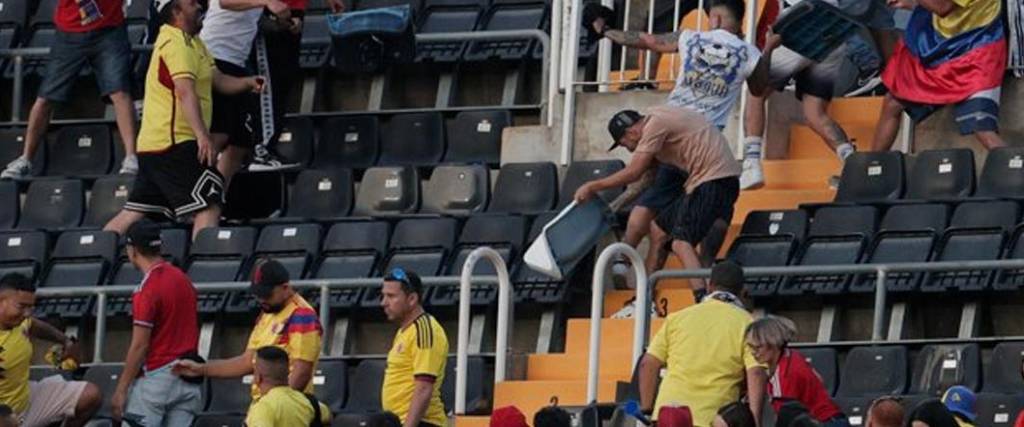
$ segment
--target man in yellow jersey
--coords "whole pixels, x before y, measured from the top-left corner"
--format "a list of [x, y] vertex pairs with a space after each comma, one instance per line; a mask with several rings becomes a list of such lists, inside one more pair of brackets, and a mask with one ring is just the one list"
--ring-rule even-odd
[[200, 229], [217, 225], [224, 200], [224, 182], [215, 167], [219, 147], [213, 145], [208, 127], [212, 112], [212, 93], [214, 89], [222, 93], [232, 94], [261, 91], [263, 84], [260, 77], [233, 77], [222, 74], [216, 69], [211, 55], [197, 35], [202, 26], [203, 8], [197, 0], [156, 0], [155, 5], [162, 23], [147, 73], [142, 125], [137, 142], [139, 169], [133, 189], [122, 211], [106, 225], [104, 229], [124, 234], [131, 224], [140, 220], [147, 214], [161, 214], [171, 219], [194, 215], [193, 237]]
[[254, 367], [254, 383], [263, 395], [250, 406], [246, 419], [246, 426], [251, 427], [304, 427], [329, 426], [331, 421], [331, 413], [328, 407], [311, 396], [289, 387], [289, 358], [288, 353], [276, 346], [268, 346], [257, 349]]
[[396, 267], [383, 281], [381, 305], [389, 321], [400, 326], [387, 357], [387, 364], [382, 389], [382, 410], [395, 413], [403, 422], [403, 427], [441, 427], [447, 425], [447, 417], [440, 396], [440, 389], [443, 381], [448, 351], [448, 342], [445, 332], [437, 320], [422, 308], [423, 285], [419, 277], [414, 273]]
[[[286, 350], [290, 360], [290, 371], [287, 382], [291, 388], [309, 394], [313, 393], [312, 377], [321, 352], [322, 328], [316, 312], [305, 299], [290, 286], [288, 272], [280, 262], [265, 258], [258, 261], [253, 270], [250, 289], [258, 301], [262, 311], [250, 336], [245, 352], [231, 359], [215, 360], [205, 364], [184, 360], [177, 362], [175, 370], [180, 376], [204, 376], [216, 378], [235, 378], [253, 373], [257, 349], [267, 346], [275, 346]], [[259, 400], [262, 395], [260, 388], [254, 382], [251, 393], [254, 402]]]
[[22, 427], [41, 427], [63, 422], [65, 426], [74, 427], [83, 426], [99, 408], [102, 402], [101, 392], [94, 384], [78, 381], [65, 381], [62, 377], [55, 375], [39, 381], [29, 381], [29, 370], [34, 350], [32, 338], [63, 344], [65, 357], [77, 360], [79, 351], [77, 343], [52, 326], [31, 316], [35, 303], [35, 287], [27, 277], [18, 273], [11, 273], [0, 278], [0, 404], [10, 406]]
[[[692, 412], [694, 427], [710, 427], [718, 409], [741, 398], [741, 387], [746, 380], [746, 393], [756, 424], [760, 425], [765, 386], [768, 378], [766, 368], [757, 362], [745, 342], [744, 333], [752, 319], [737, 295], [742, 291], [744, 278], [742, 269], [735, 262], [725, 261], [713, 266], [709, 288], [710, 293], [701, 303], [671, 314], [653, 339], [639, 366], [639, 385], [641, 409], [655, 418], [662, 407], [677, 406], [688, 406]], [[662, 368], [667, 368], [655, 402], [655, 385]]]

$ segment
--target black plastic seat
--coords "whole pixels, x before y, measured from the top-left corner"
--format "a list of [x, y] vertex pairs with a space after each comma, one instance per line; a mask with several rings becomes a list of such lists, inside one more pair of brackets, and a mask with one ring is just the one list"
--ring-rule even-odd
[[119, 378], [124, 368], [122, 363], [116, 364], [98, 364], [90, 366], [86, 371], [82, 380], [95, 384], [99, 389], [103, 400], [102, 404], [96, 415], [98, 417], [110, 417], [110, 408], [109, 399], [115, 392]]
[[0, 230], [6, 230], [13, 229], [17, 222], [19, 213], [20, 198], [17, 186], [14, 182], [8, 181], [0, 181]]
[[[58, 0], [40, 0], [33, 15], [29, 18], [29, 23], [25, 32], [21, 46], [33, 48], [47, 48], [51, 46], [56, 38], [57, 32], [52, 19], [57, 6]], [[23, 73], [43, 76], [47, 64], [49, 60], [49, 54], [24, 58]], [[13, 78], [13, 66], [8, 60], [8, 67], [4, 77]]]
[[434, 169], [430, 179], [423, 183], [423, 205], [420, 213], [452, 215], [466, 215], [483, 211], [489, 200], [490, 182], [488, 169], [482, 165], [469, 165], [465, 166], [443, 165]]
[[18, 226], [19, 229], [37, 229], [56, 230], [77, 227], [81, 224], [84, 207], [84, 189], [82, 181], [71, 179], [38, 179], [32, 181], [28, 189], [22, 209]]
[[[521, 261], [521, 256], [517, 256], [517, 261], [511, 270], [513, 285], [513, 295], [516, 302], [531, 301], [541, 304], [557, 305], [566, 302], [568, 295], [568, 285], [580, 269], [583, 260], [579, 259], [562, 266], [563, 280], [555, 280], [543, 273], [537, 272]], [[544, 227], [556, 217], [559, 212], [545, 212], [536, 217], [531, 226], [525, 242], [533, 242], [541, 233]], [[549, 237], [549, 241], [563, 241], [572, 237], [565, 234], [567, 230], [560, 230]]]
[[[313, 270], [312, 277], [318, 279], [326, 279], [363, 278], [376, 276], [381, 262], [387, 251], [390, 234], [388, 223], [381, 221], [353, 221], [334, 224], [325, 237], [322, 250]], [[332, 289], [329, 301], [331, 308], [350, 308], [359, 303], [363, 294], [363, 288], [352, 288], [348, 289]]]
[[0, 233], [0, 277], [10, 273], [19, 273], [27, 277], [34, 282], [39, 275], [43, 266], [46, 265], [49, 252], [48, 237], [46, 233], [41, 231], [11, 231]]
[[981, 369], [980, 350], [977, 344], [965, 344], [927, 345], [921, 348], [914, 360], [910, 393], [917, 395], [924, 395], [938, 398], [948, 388], [954, 385], [961, 385], [973, 390], [978, 390], [981, 383]]
[[990, 393], [1002, 393], [1006, 394], [1017, 393], [1024, 389], [1024, 379], [1020, 374], [1021, 368], [1024, 361], [1024, 342], [1016, 341], [998, 343], [993, 349], [989, 362], [985, 367], [983, 386], [983, 391]]
[[496, 110], [494, 111], [465, 111], [457, 114], [454, 121], [447, 128], [448, 143], [445, 158], [445, 162], [476, 163], [484, 163], [490, 166], [497, 166], [500, 162], [503, 129], [512, 125], [511, 113], [506, 110]]
[[[16, 47], [24, 30], [28, 11], [26, 7], [28, 3], [20, 1], [12, 1], [10, 2], [5, 2], [5, 7], [0, 10], [0, 48], [4, 49], [8, 49]], [[4, 58], [0, 60], [0, 69], [3, 69], [10, 60], [9, 58]]]
[[[353, 10], [364, 10], [385, 7], [390, 7], [408, 5], [414, 11], [422, 10], [422, 2], [419, 0], [355, 0], [352, 5]], [[322, 2], [324, 0], [312, 0], [310, 3], [311, 5], [318, 2]]]
[[[590, 181], [607, 177], [623, 169], [625, 165], [620, 159], [608, 160], [580, 161], [571, 163], [566, 172], [559, 192], [560, 196], [556, 208], [561, 209], [567, 206], [572, 202], [576, 191], [583, 185]], [[624, 188], [620, 187], [603, 191], [598, 194], [604, 201], [609, 203], [621, 194]]]
[[[833, 399], [847, 417], [851, 427], [864, 427], [867, 423], [867, 412], [874, 397], [837, 397]], [[906, 411], [911, 408], [905, 408]]]
[[351, 395], [339, 416], [346, 414], [363, 414], [380, 411], [381, 405], [380, 399], [386, 365], [386, 361], [381, 359], [367, 359], [360, 362], [356, 368], [349, 384], [350, 389], [357, 391]]
[[[422, 277], [438, 276], [442, 274], [454, 246], [458, 231], [458, 222], [452, 218], [411, 218], [399, 221], [396, 225], [390, 241], [388, 254], [383, 263], [381, 274], [385, 275], [394, 268], [400, 268], [417, 274]], [[367, 288], [363, 300], [364, 307], [377, 307], [379, 303], [380, 288]], [[429, 301], [432, 287], [426, 287], [423, 301]]]
[[339, 412], [343, 408], [348, 392], [347, 388], [348, 384], [347, 363], [343, 360], [335, 360], [321, 359], [318, 364], [314, 372], [312, 381], [314, 385], [314, 394], [320, 402], [326, 405], [333, 412]]
[[[484, 358], [469, 356], [467, 360], [467, 377], [466, 408], [467, 414], [479, 413], [487, 409], [489, 384], [494, 384], [488, 381]], [[440, 393], [446, 412], [454, 411], [455, 390], [457, 361], [455, 357], [448, 357], [445, 369], [445, 374]]]
[[[739, 236], [734, 240], [727, 253], [727, 258], [745, 266], [756, 267], [781, 266], [788, 265], [790, 259], [805, 236], [808, 222], [807, 211], [797, 209], [795, 210], [769, 211], [752, 211], [745, 218]], [[773, 295], [776, 291], [780, 278], [775, 276], [747, 277], [745, 284], [747, 292], [754, 297], [765, 297]]]
[[[321, 227], [316, 224], [289, 224], [285, 225], [271, 225], [266, 227], [260, 232], [252, 259], [269, 258], [281, 263], [289, 273], [290, 280], [298, 280], [306, 278], [320, 249]], [[242, 313], [251, 312], [256, 309], [257, 304], [251, 293], [247, 291], [237, 291], [229, 294], [226, 310], [229, 313]], [[248, 278], [242, 277], [242, 281]]]
[[[244, 273], [249, 272], [246, 268], [256, 241], [256, 229], [248, 227], [210, 227], [199, 231], [191, 247], [191, 253], [188, 259], [186, 271], [193, 281], [197, 289], [201, 291], [203, 282], [228, 282], [240, 279]], [[198, 311], [203, 314], [211, 314], [221, 311], [226, 303], [226, 296], [222, 293], [200, 292], [198, 298]]]
[[[456, 247], [447, 268], [447, 276], [461, 276], [463, 266], [470, 253], [479, 247], [486, 246], [496, 250], [501, 256], [510, 272], [515, 268], [513, 261], [519, 256], [527, 230], [527, 219], [521, 216], [501, 215], [479, 215], [468, 218], [462, 230]], [[431, 304], [437, 306], [453, 306], [459, 303], [459, 286], [436, 286], [431, 298]], [[475, 306], [485, 306], [497, 301], [497, 289], [492, 285], [473, 286], [471, 302]], [[474, 276], [497, 275], [496, 271], [489, 262], [483, 260], [477, 263], [473, 271]]]
[[[940, 234], [947, 226], [949, 208], [943, 204], [910, 204], [893, 206], [889, 209], [882, 221], [880, 229], [864, 259], [864, 263], [872, 264], [887, 263], [927, 262], [930, 258]], [[898, 272], [886, 272], [886, 288], [891, 292], [917, 291], [924, 273]], [[850, 291], [854, 293], [871, 293], [875, 291], [877, 274], [871, 273], [856, 276], [850, 286]]]
[[[543, 1], [531, 0], [495, 0], [488, 11], [482, 18], [479, 28], [484, 31], [517, 30], [543, 29], [548, 13], [549, 6]], [[532, 38], [514, 38], [505, 40], [471, 42], [464, 57], [469, 61], [484, 61], [494, 59], [509, 61], [520, 61], [528, 59], [535, 42]]]
[[92, 177], [106, 174], [110, 169], [113, 156], [112, 138], [109, 125], [95, 125], [69, 126], [60, 128], [48, 146], [49, 156], [45, 174], [53, 176]]
[[947, 150], [927, 150], [917, 154], [909, 175], [907, 192], [905, 198], [912, 200], [957, 200], [973, 195], [975, 180], [975, 167], [973, 153], [970, 149], [949, 149]]
[[554, 207], [558, 197], [557, 182], [557, 172], [554, 164], [546, 162], [537, 163], [508, 163], [501, 168], [492, 194], [492, 199], [486, 212], [499, 213], [515, 213], [533, 215], [549, 211]]
[[287, 163], [297, 163], [302, 167], [308, 167], [312, 161], [314, 156], [315, 140], [315, 133], [313, 121], [307, 117], [291, 117], [285, 119], [283, 125], [277, 137], [274, 147], [276, 151], [283, 159]]
[[902, 153], [894, 151], [885, 152], [861, 152], [855, 153], [846, 159], [841, 175], [839, 187], [835, 197], [835, 202], [872, 202], [898, 199], [902, 196], [904, 188], [904, 161]]
[[[1003, 201], [993, 202], [964, 202], [957, 207], [950, 222], [950, 226], [945, 232], [937, 245], [933, 261], [951, 261], [994, 260], [999, 258], [1003, 252], [1008, 233], [1017, 222], [1019, 215], [1019, 207], [1015, 202]], [[941, 292], [949, 290], [972, 291], [982, 291], [988, 289], [995, 275], [993, 270], [966, 270], [926, 273], [922, 283], [922, 291]]]
[[116, 215], [121, 211], [132, 190], [134, 182], [134, 177], [129, 175], [112, 175], [98, 178], [94, 183], [90, 192], [89, 204], [82, 226], [91, 227], [101, 228]]
[[1000, 147], [989, 151], [979, 178], [975, 195], [979, 197], [1018, 199], [1024, 198], [1024, 148], [1018, 147]]
[[325, 121], [321, 127], [320, 137], [314, 166], [318, 168], [340, 168], [365, 169], [374, 166], [377, 162], [380, 150], [379, 122], [377, 116], [347, 116], [334, 118]]
[[827, 392], [830, 396], [834, 394], [838, 383], [838, 357], [835, 349], [824, 347], [818, 348], [801, 348], [797, 349], [820, 376]]
[[977, 417], [976, 421], [978, 425], [990, 427], [1009, 427], [1015, 425], [1016, 418], [1024, 407], [1024, 395], [1018, 394], [1004, 394], [980, 393], [976, 395], [975, 410]]
[[300, 172], [291, 188], [287, 210], [284, 218], [298, 220], [328, 220], [348, 216], [352, 209], [353, 204], [354, 182], [351, 170], [343, 169], [320, 170], [316, 169], [307, 169]]
[[[488, 2], [479, 0], [425, 0], [422, 10], [419, 14], [418, 33], [472, 32], [477, 29], [478, 22]], [[440, 63], [453, 63], [461, 60], [468, 42], [451, 40], [453, 41], [422, 42], [416, 45], [416, 62], [428, 61]]]
[[363, 176], [356, 198], [353, 215], [360, 216], [384, 216], [414, 213], [418, 210], [420, 202], [420, 188], [419, 175], [416, 169], [411, 167], [375, 167], [367, 170]]
[[[868, 246], [876, 228], [878, 213], [876, 208], [871, 206], [832, 206], [818, 209], [810, 226], [809, 236], [793, 259], [792, 265], [814, 266], [818, 265], [855, 264], [859, 262]], [[777, 290], [780, 295], [798, 295], [810, 292], [821, 294], [837, 294], [845, 292], [852, 275], [840, 274], [809, 274], [790, 276], [784, 279]]]
[[236, 377], [232, 378], [208, 378], [210, 396], [209, 405], [206, 412], [209, 414], [228, 415], [237, 415], [246, 413], [251, 401], [251, 394], [252, 376], [248, 375], [241, 378]]
[[327, 15], [323, 14], [307, 14], [304, 19], [303, 24], [300, 46], [299, 64], [302, 69], [311, 70], [318, 70], [324, 67], [330, 61], [331, 53], [331, 37], [327, 20]]
[[241, 415], [226, 415], [200, 414], [195, 417], [192, 427], [245, 427], [245, 417]]
[[444, 120], [440, 113], [429, 112], [427, 113], [417, 113], [401, 114], [393, 116], [384, 127], [381, 135], [379, 164], [387, 166], [432, 166], [440, 163], [445, 151]]
[[850, 350], [847, 354], [841, 370], [841, 376], [837, 396], [844, 397], [868, 397], [872, 399], [881, 395], [902, 395], [907, 385], [907, 349], [902, 346], [875, 346], [873, 347], [856, 347]]
[[[5, 165], [22, 155], [24, 146], [24, 136], [26, 131], [24, 128], [10, 127], [8, 128], [0, 128], [0, 163]], [[37, 149], [33, 159], [31, 159], [32, 167], [32, 174], [35, 176], [41, 175], [45, 169], [47, 155], [45, 149]], [[0, 59], [1, 64], [4, 59]]]
[[[39, 281], [39, 286], [43, 288], [97, 286], [104, 284], [118, 256], [118, 234], [107, 231], [69, 231], [61, 234], [58, 238], [49, 262]], [[94, 297], [58, 297], [41, 299], [36, 306], [36, 312], [42, 315], [58, 315], [64, 317], [78, 318], [89, 313]]]

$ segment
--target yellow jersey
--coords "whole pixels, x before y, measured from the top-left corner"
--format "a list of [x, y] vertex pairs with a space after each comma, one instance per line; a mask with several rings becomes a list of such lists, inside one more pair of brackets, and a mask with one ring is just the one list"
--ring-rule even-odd
[[416, 380], [432, 382], [433, 390], [428, 407], [421, 421], [438, 426], [446, 426], [447, 418], [443, 404], [440, 398], [440, 389], [443, 382], [448, 352], [448, 340], [442, 327], [433, 316], [423, 313], [420, 317], [397, 333], [387, 357], [387, 365], [382, 390], [382, 405], [384, 410], [394, 413], [404, 422], [408, 414]]
[[194, 81], [196, 94], [199, 101], [203, 121], [208, 127], [212, 117], [212, 91], [213, 87], [214, 59], [200, 39], [187, 34], [179, 28], [164, 24], [159, 31], [146, 75], [142, 122], [137, 142], [137, 152], [142, 153], [157, 152], [167, 149], [171, 145], [196, 139], [196, 135], [186, 119], [174, 89], [174, 79], [190, 79]]
[[17, 414], [24, 413], [28, 408], [30, 399], [29, 376], [29, 369], [34, 349], [29, 334], [33, 319], [29, 318], [14, 328], [5, 330], [0, 329], [0, 403], [8, 405]]
[[693, 414], [694, 427], [710, 427], [718, 409], [730, 402], [738, 400], [747, 369], [760, 366], [745, 343], [745, 329], [752, 320], [748, 311], [729, 303], [709, 298], [704, 302], [670, 314], [652, 341], [647, 352], [666, 364], [666, 373], [661, 384], [653, 412], [655, 418], [661, 406], [688, 406]]
[[[295, 293], [282, 310], [276, 313], [262, 313], [258, 319], [249, 339], [246, 349], [254, 351], [262, 347], [273, 345], [283, 349], [288, 353], [290, 361], [301, 360], [312, 363], [315, 370], [321, 351], [322, 328], [316, 312], [305, 299]], [[260, 396], [259, 388], [253, 383], [251, 391], [254, 403]], [[304, 390], [307, 394], [312, 394], [314, 386], [311, 380]]]
[[[257, 400], [253, 402], [249, 409], [246, 419], [246, 426], [251, 427], [308, 427], [313, 419], [315, 412], [307, 396], [287, 386], [279, 386], [271, 389]], [[331, 422], [331, 412], [327, 406], [319, 402], [322, 425], [329, 426]]]

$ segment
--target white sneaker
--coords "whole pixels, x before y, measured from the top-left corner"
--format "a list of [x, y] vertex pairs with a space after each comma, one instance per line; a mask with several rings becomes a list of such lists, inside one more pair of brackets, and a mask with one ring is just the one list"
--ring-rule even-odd
[[752, 190], [760, 188], [764, 186], [764, 178], [761, 160], [745, 159], [742, 165], [742, 173], [740, 177], [740, 190]]
[[31, 176], [32, 163], [23, 156], [20, 156], [9, 163], [6, 167], [0, 174], [0, 179], [24, 179]]
[[298, 163], [286, 163], [280, 160], [278, 156], [261, 145], [255, 147], [253, 158], [248, 167], [249, 172], [272, 171], [297, 168], [301, 165]]
[[135, 175], [138, 171], [138, 158], [134, 155], [129, 155], [124, 158], [122, 162], [119, 174]]
[[[634, 317], [636, 312], [635, 304], [635, 300], [631, 299], [618, 311], [611, 316], [612, 319], [630, 319]], [[656, 308], [653, 303], [649, 305], [650, 317], [662, 317], [658, 312]]]

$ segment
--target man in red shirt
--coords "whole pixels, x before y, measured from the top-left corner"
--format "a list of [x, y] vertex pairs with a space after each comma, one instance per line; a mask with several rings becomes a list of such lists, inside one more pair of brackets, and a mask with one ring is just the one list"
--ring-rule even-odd
[[0, 174], [0, 179], [21, 179], [29, 177], [32, 172], [31, 160], [45, 136], [52, 112], [53, 102], [68, 102], [74, 85], [83, 67], [90, 65], [95, 76], [100, 93], [112, 101], [120, 135], [125, 147], [125, 157], [119, 173], [134, 174], [138, 168], [135, 152], [135, 140], [136, 130], [134, 106], [129, 92], [131, 87], [131, 46], [124, 20], [123, 8], [125, 0], [59, 0], [54, 16], [54, 23], [57, 30], [50, 48], [49, 59], [45, 75], [36, 100], [30, 112], [22, 155], [11, 162]]
[[197, 302], [196, 292], [188, 276], [175, 266], [162, 259], [160, 232], [153, 224], [136, 223], [127, 231], [126, 250], [129, 261], [146, 275], [132, 297], [133, 332], [123, 371], [114, 394], [111, 399], [112, 413], [115, 422], [123, 418], [148, 426], [176, 426], [191, 425], [194, 417], [202, 408], [200, 385], [172, 374], [171, 369], [175, 361], [183, 357], [192, 357], [196, 355], [198, 341]]

